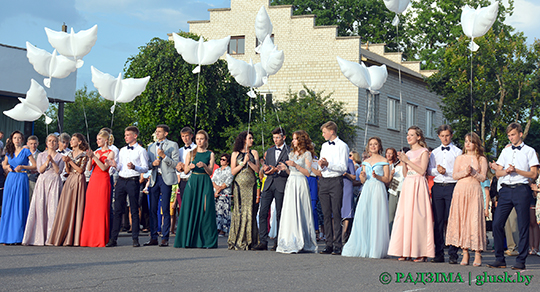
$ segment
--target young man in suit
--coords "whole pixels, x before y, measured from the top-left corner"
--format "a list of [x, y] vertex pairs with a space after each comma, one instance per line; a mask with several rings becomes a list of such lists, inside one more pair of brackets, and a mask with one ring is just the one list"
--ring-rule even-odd
[[[284, 191], [288, 175], [285, 171], [279, 171], [276, 166], [280, 163], [285, 163], [289, 158], [289, 148], [285, 143], [286, 133], [280, 126], [272, 131], [274, 141], [275, 145], [267, 150], [265, 156], [265, 162], [264, 171], [267, 176], [261, 196], [261, 206], [259, 214], [259, 244], [252, 249], [257, 250], [267, 250], [268, 246], [268, 219], [271, 203], [275, 198], [276, 206], [276, 211], [275, 215], [277, 219], [277, 224], [276, 228], [279, 228], [282, 207], [283, 203]], [[277, 229], [274, 246], [270, 249], [274, 252], [277, 248], [277, 241], [279, 229]]]
[[175, 169], [179, 159], [179, 151], [178, 144], [166, 138], [170, 130], [168, 126], [161, 124], [156, 127], [155, 133], [157, 141], [148, 147], [148, 155], [151, 172], [149, 189], [150, 197], [150, 204], [149, 208], [150, 218], [150, 233], [151, 238], [148, 242], [144, 243], [145, 246], [158, 245], [158, 204], [161, 195], [162, 200], [161, 213], [163, 214], [162, 227], [162, 239], [158, 246], [166, 247], [168, 245], [171, 223], [170, 216], [170, 198], [173, 185], [178, 183], [177, 177]]

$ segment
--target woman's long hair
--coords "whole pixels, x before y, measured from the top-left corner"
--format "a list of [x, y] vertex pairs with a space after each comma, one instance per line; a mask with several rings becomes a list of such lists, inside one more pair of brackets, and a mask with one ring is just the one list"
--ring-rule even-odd
[[417, 126], [413, 126], [409, 127], [407, 132], [410, 130], [415, 130], [416, 134], [419, 138], [418, 139], [418, 144], [422, 147], [427, 148], [427, 145], [425, 141], [425, 137], [423, 133], [422, 129], [421, 129]]
[[78, 133], [74, 133], [72, 136], [72, 137], [76, 137], [80, 142], [81, 140], [81, 144], [79, 145], [79, 149], [83, 151], [85, 151], [89, 149], [89, 146], [85, 138], [82, 134]]
[[245, 149], [245, 145], [247, 138], [248, 134], [252, 135], [253, 138], [253, 133], [250, 131], [244, 131], [240, 133], [235, 140], [234, 146], [233, 147], [233, 151], [240, 152]]
[[15, 134], [17, 134], [21, 135], [23, 142], [24, 140], [24, 134], [21, 132], [17, 130], [13, 131], [15, 132], [12, 132], [8, 140], [7, 141], [5, 148], [6, 148], [6, 154], [10, 156], [13, 156], [15, 152], [15, 146], [13, 142], [13, 138]]
[[484, 148], [483, 148], [481, 140], [477, 134], [473, 132], [472, 132], [465, 134], [465, 139], [467, 139], [468, 138], [470, 142], [474, 144], [475, 148], [475, 153], [478, 160], [483, 156], [485, 157], [484, 152]]
[[314, 158], [315, 154], [312, 141], [306, 131], [302, 130], [298, 130], [293, 133], [293, 138], [295, 134], [297, 138], [297, 146], [292, 145], [292, 148], [293, 152], [297, 152], [301, 155], [306, 151], [312, 152], [311, 153]]

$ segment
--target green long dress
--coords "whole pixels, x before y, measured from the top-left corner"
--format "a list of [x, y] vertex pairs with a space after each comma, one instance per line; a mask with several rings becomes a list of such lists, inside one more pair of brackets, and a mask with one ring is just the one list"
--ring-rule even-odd
[[[203, 168], [195, 167], [188, 181], [183, 195], [181, 207], [178, 219], [178, 225], [174, 245], [177, 248], [217, 248], [218, 236], [216, 221], [215, 207], [213, 185], [209, 176]], [[200, 160], [206, 164], [209, 165], [211, 157], [211, 151], [197, 153], [192, 163], [196, 165]]]

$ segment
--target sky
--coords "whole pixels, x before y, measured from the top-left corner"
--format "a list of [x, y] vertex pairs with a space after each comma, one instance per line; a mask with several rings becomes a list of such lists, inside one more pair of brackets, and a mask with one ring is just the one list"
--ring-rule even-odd
[[[59, 31], [64, 22], [70, 31], [72, 27], [75, 32], [88, 29], [97, 23], [98, 27], [98, 39], [91, 52], [84, 57], [85, 65], [77, 71], [77, 89], [86, 85], [90, 91], [94, 89], [91, 79], [90, 65], [115, 77], [122, 71], [128, 58], [137, 54], [139, 46], [143, 46], [155, 37], [166, 39], [168, 33], [189, 30], [188, 20], [209, 20], [208, 8], [230, 8], [230, 0], [90, 0], [25, 0], [23, 1], [4, 1], [0, 6], [0, 44], [26, 48], [26, 40], [39, 48], [52, 52], [53, 48], [48, 42], [44, 27]], [[528, 38], [528, 44], [540, 38], [540, 0], [514, 0], [515, 12], [506, 22], [525, 34]]]

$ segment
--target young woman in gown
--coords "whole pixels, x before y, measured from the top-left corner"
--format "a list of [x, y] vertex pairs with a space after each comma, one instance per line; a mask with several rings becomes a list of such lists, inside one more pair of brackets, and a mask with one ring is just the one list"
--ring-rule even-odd
[[285, 186], [283, 204], [279, 229], [278, 239], [277, 252], [285, 253], [312, 252], [316, 253], [318, 249], [311, 206], [311, 198], [307, 178], [310, 174], [312, 159], [313, 146], [308, 134], [304, 130], [293, 132], [292, 146], [292, 150], [289, 154], [289, 160], [286, 161], [287, 166], [281, 163], [277, 166], [280, 171], [286, 171], [289, 175]]
[[259, 157], [257, 151], [249, 149], [253, 146], [253, 132], [243, 131], [236, 138], [231, 157], [231, 172], [234, 176], [233, 187], [233, 209], [231, 213], [231, 223], [229, 231], [228, 245], [228, 249], [241, 250], [247, 250], [257, 245], [259, 232], [258, 231], [256, 218], [258, 207], [256, 196], [257, 194], [257, 181], [256, 174], [259, 170]]
[[382, 156], [382, 143], [380, 137], [373, 137], [369, 139], [366, 151], [370, 153], [370, 158], [362, 162], [363, 168], [360, 174], [360, 179], [363, 184], [362, 192], [357, 205], [351, 233], [349, 239], [343, 248], [342, 253], [343, 256], [378, 258], [382, 258], [386, 256], [388, 251], [389, 239], [388, 208], [388, 197], [385, 184], [391, 181], [388, 160]]
[[23, 245], [45, 245], [46, 242], [51, 232], [63, 183], [61, 177], [64, 167], [63, 155], [57, 152], [59, 141], [57, 135], [51, 134], [46, 137], [47, 150], [39, 154], [37, 160], [37, 166], [40, 174], [36, 183], [24, 234]]
[[92, 172], [86, 191], [86, 198], [84, 210], [84, 214], [81, 232], [80, 246], [91, 247], [104, 247], [108, 241], [109, 237], [110, 215], [110, 200], [111, 188], [109, 172], [110, 162], [115, 160], [115, 153], [107, 147], [112, 143], [112, 136], [106, 131], [101, 130], [97, 136], [97, 146], [101, 149], [94, 152], [90, 149], [87, 150], [87, 155], [91, 162], [87, 164], [87, 170]]
[[213, 171], [215, 158], [213, 152], [207, 150], [209, 138], [207, 132], [203, 130], [199, 130], [195, 136], [196, 148], [188, 154], [187, 161], [184, 166], [184, 173], [192, 172], [185, 189], [182, 198], [174, 247], [179, 248], [217, 248], [218, 235], [216, 221], [216, 217], [213, 186], [210, 176]]
[[484, 155], [484, 150], [481, 145], [481, 141], [477, 134], [473, 133], [468, 133], [465, 137], [465, 153], [457, 157], [454, 163], [454, 167], [453, 178], [457, 180], [453, 194], [449, 214], [446, 236], [446, 244], [462, 248], [463, 252], [463, 259], [460, 265], [468, 265], [470, 259], [469, 250], [475, 250], [475, 259], [473, 265], [479, 267], [482, 260], [481, 252], [486, 249], [486, 237], [485, 216], [489, 215], [487, 209], [484, 209], [485, 202], [483, 195], [481, 183], [485, 180], [488, 168], [487, 160]]
[[423, 131], [418, 126], [413, 126], [408, 129], [407, 136], [407, 141], [411, 148], [406, 154], [399, 152], [399, 159], [404, 163], [404, 167], [403, 171], [406, 177], [403, 182], [401, 196], [398, 203], [389, 245], [388, 255], [398, 256], [400, 261], [413, 257], [415, 262], [423, 262], [427, 261], [427, 257], [435, 257], [435, 252], [434, 239], [433, 218], [428, 190], [428, 186], [425, 174], [429, 161], [429, 153], [426, 147]]
[[[36, 170], [36, 162], [32, 154], [28, 148], [23, 148], [24, 137], [22, 133], [18, 131], [14, 131], [7, 142], [5, 147], [6, 153], [5, 158], [2, 164], [4, 172], [8, 173], [4, 185], [2, 204], [2, 211], [0, 221], [0, 243], [7, 244], [21, 244], [22, 242], [29, 209], [29, 185], [28, 176], [25, 170]], [[32, 166], [28, 165], [31, 161]]]
[[85, 194], [87, 185], [84, 173], [88, 160], [88, 158], [85, 151], [89, 148], [86, 140], [83, 135], [79, 133], [72, 134], [70, 142], [72, 149], [63, 159], [65, 163], [65, 168], [68, 175], [63, 187], [53, 225], [51, 233], [46, 245], [63, 246], [80, 246], [80, 236], [84, 212]]

